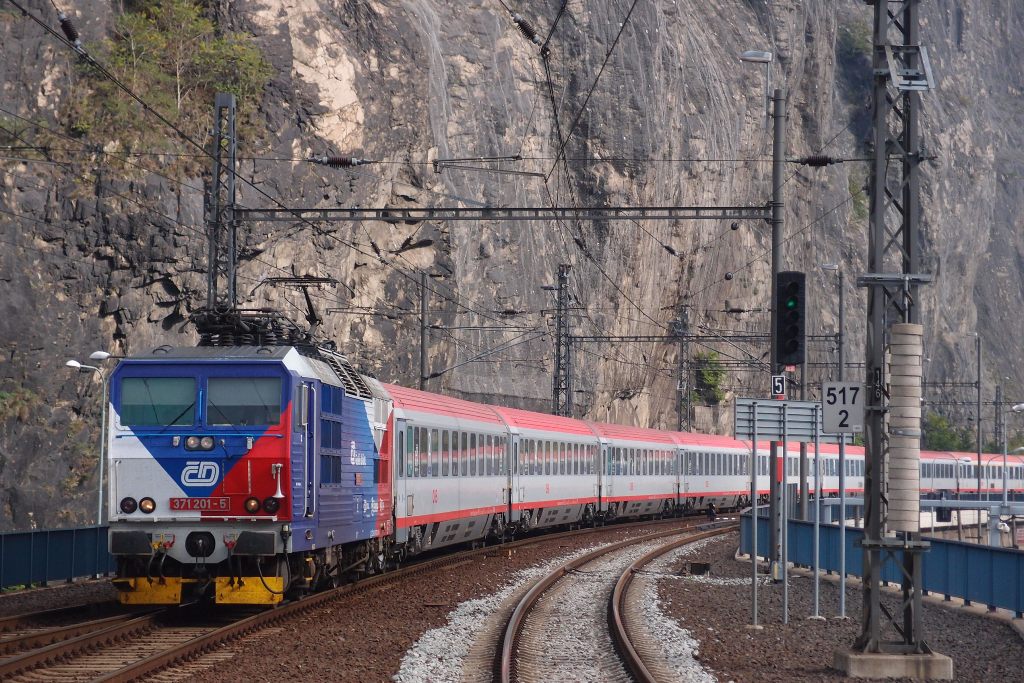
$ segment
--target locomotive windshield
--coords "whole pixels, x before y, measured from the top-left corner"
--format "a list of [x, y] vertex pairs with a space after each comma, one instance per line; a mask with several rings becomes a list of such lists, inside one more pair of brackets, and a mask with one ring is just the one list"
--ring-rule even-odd
[[122, 379], [121, 387], [120, 423], [129, 426], [189, 426], [194, 424], [196, 393], [196, 382], [194, 378], [140, 377]]
[[208, 382], [207, 423], [211, 425], [229, 426], [275, 425], [280, 422], [282, 413], [281, 379], [265, 377], [253, 378], [219, 378], [211, 377]]

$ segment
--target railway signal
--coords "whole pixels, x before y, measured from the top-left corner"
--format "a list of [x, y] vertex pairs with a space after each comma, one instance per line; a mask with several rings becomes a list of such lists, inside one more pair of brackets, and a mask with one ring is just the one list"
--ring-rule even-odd
[[776, 300], [778, 303], [776, 337], [777, 341], [776, 352], [776, 363], [781, 366], [802, 365], [805, 359], [806, 277], [804, 272], [786, 271], [778, 273], [777, 280]]

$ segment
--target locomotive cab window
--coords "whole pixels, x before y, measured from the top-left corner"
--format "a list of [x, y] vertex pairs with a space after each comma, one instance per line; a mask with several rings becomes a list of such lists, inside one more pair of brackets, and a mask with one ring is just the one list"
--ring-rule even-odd
[[281, 403], [281, 379], [267, 377], [233, 378], [217, 378], [213, 377], [208, 380], [208, 392], [206, 409], [207, 423], [211, 425], [243, 426], [260, 425], [275, 425], [280, 422], [282, 410]]
[[121, 380], [120, 423], [127, 426], [151, 426], [158, 427], [181, 426], [191, 426], [195, 423], [196, 382], [194, 378], [140, 377]]

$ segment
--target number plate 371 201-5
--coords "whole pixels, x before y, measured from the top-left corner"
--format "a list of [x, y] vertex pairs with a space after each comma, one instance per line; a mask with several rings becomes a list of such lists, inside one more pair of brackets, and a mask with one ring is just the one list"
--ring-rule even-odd
[[169, 502], [171, 511], [218, 511], [227, 512], [230, 508], [230, 499], [226, 497], [215, 497], [197, 498], [189, 497], [187, 498], [170, 498]]

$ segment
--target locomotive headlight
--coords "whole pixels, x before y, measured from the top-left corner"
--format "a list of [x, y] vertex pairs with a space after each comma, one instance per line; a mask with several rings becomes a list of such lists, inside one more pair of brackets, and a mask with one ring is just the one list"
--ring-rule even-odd
[[199, 444], [201, 449], [206, 450], [212, 450], [214, 447], [214, 438], [211, 436], [205, 436], [200, 439]]
[[139, 501], [139, 505], [138, 506], [141, 512], [148, 514], [152, 513], [155, 509], [156, 505], [154, 499], [149, 497], [145, 497]]
[[200, 448], [201, 439], [197, 436], [188, 436], [185, 441], [185, 448], [189, 450], [196, 450]]
[[254, 514], [260, 511], [261, 503], [259, 499], [254, 497], [249, 497], [251, 498], [247, 498], [244, 504], [246, 511], [251, 514]]
[[267, 513], [273, 515], [278, 511], [280, 507], [280, 503], [279, 499], [272, 497], [267, 497], [263, 502], [263, 510]]
[[138, 505], [135, 499], [130, 497], [124, 497], [120, 502], [119, 506], [122, 513], [127, 514], [132, 514], [138, 509]]

